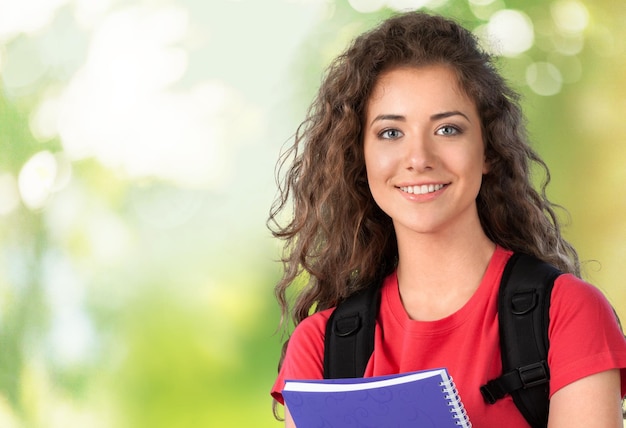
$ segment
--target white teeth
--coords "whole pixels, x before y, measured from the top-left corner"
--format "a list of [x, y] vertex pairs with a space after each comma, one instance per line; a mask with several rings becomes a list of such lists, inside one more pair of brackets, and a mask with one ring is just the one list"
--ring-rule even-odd
[[431, 193], [439, 190], [445, 186], [442, 184], [429, 184], [431, 185], [411, 186], [400, 187], [401, 190], [407, 193], [420, 195], [421, 194]]

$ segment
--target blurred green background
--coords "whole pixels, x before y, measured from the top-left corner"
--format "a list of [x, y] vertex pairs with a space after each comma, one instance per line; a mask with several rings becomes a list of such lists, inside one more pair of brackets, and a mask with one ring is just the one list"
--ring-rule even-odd
[[328, 63], [355, 36], [395, 10], [425, 8], [458, 18], [503, 56], [500, 66], [512, 85], [523, 95], [532, 138], [553, 172], [549, 196], [570, 211], [566, 235], [577, 247], [585, 264], [585, 277], [603, 290], [626, 320], [626, 288], [623, 280], [626, 257], [626, 72], [626, 2], [619, 0], [433, 0], [0, 0], [0, 427], [276, 427], [269, 395], [281, 344], [272, 289], [280, 274], [280, 247], [264, 226], [275, 191], [274, 166], [280, 150], [296, 129]]

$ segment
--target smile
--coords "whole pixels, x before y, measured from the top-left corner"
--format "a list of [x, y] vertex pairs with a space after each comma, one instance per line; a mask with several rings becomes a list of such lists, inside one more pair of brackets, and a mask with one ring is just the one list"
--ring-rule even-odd
[[406, 193], [419, 195], [422, 194], [432, 193], [439, 190], [445, 186], [442, 184], [429, 184], [431, 185], [411, 186], [404, 186], [400, 187], [400, 190]]

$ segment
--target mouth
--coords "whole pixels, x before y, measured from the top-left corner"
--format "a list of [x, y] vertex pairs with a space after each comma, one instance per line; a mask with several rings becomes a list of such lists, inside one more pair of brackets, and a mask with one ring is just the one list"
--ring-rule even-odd
[[446, 186], [443, 184], [430, 184], [428, 185], [405, 186], [398, 187], [401, 191], [406, 193], [419, 195], [431, 193], [435, 192], [441, 189]]

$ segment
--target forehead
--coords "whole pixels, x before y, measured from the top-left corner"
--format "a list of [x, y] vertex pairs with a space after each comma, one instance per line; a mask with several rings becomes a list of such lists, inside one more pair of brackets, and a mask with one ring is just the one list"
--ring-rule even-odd
[[374, 108], [387, 108], [393, 106], [400, 107], [407, 104], [418, 104], [436, 109], [442, 107], [450, 107], [454, 104], [475, 107], [475, 103], [460, 86], [458, 77], [453, 69], [444, 65], [431, 65], [419, 67], [399, 67], [388, 70], [380, 74], [375, 83], [370, 96], [367, 101], [367, 110]]

